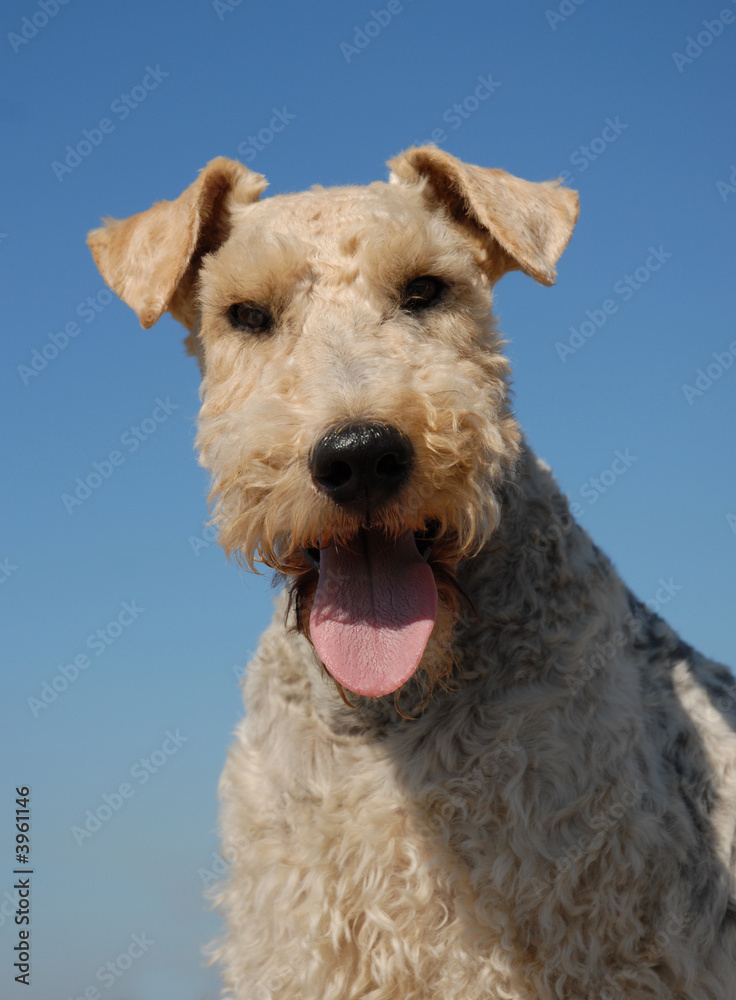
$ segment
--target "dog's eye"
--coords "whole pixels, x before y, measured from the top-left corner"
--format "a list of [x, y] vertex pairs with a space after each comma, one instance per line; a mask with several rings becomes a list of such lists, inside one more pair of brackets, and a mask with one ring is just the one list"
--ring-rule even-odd
[[256, 305], [249, 303], [238, 303], [231, 306], [229, 310], [229, 317], [231, 322], [236, 328], [259, 334], [267, 331], [272, 323], [272, 317], [268, 311]]
[[404, 289], [401, 302], [401, 307], [410, 312], [419, 311], [435, 303], [441, 296], [446, 286], [444, 282], [433, 276], [420, 276], [409, 282]]

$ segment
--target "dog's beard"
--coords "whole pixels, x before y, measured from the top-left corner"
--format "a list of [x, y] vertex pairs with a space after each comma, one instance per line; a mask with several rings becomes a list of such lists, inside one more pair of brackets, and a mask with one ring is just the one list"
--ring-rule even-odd
[[[203, 461], [219, 470], [211, 492], [224, 549], [252, 568], [260, 561], [293, 581], [298, 625], [337, 684], [358, 696], [381, 697], [403, 689], [413, 676], [430, 691], [439, 681], [445, 682], [453, 670], [452, 636], [462, 603], [455, 580], [457, 561], [477, 554], [496, 529], [500, 517], [499, 488], [513, 475], [518, 449], [518, 429], [507, 414], [485, 425], [468, 418], [449, 443], [436, 433], [431, 452], [422, 437], [424, 451], [398, 497], [380, 507], [357, 510], [334, 502], [304, 477], [304, 464], [291, 442], [284, 455], [264, 454], [261, 461], [253, 461], [253, 440], [242, 437], [239, 418], [227, 416], [228, 450], [223, 452], [221, 419], [203, 421], [200, 437]], [[431, 536], [431, 552], [426, 551], [427, 536]]]
[[[370, 512], [352, 513], [319, 496], [317, 503], [296, 500], [291, 504], [272, 494], [267, 505], [271, 523], [262, 521], [253, 510], [244, 509], [242, 494], [231, 486], [226, 497], [221, 492], [215, 515], [222, 525], [221, 543], [241, 561], [250, 564], [261, 561], [292, 581], [298, 609], [298, 628], [310, 641], [323, 664], [338, 686], [354, 695], [379, 698], [403, 689], [413, 676], [428, 693], [440, 682], [446, 683], [454, 668], [452, 633], [463, 603], [454, 572], [459, 560], [476, 555], [494, 533], [501, 513], [496, 484], [480, 474], [471, 487], [431, 496], [431, 504], [422, 505], [421, 482], [411, 484], [400, 500]], [[233, 499], [238, 501], [238, 517], [229, 516]]]

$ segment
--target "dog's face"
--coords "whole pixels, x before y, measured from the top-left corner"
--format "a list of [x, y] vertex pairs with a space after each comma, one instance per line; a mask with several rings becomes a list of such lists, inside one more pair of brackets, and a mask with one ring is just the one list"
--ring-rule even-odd
[[505, 174], [466, 165], [432, 147], [412, 150], [393, 161], [393, 183], [356, 188], [323, 189], [259, 200], [264, 180], [232, 161], [215, 160], [179, 199], [91, 234], [90, 243], [104, 277], [150, 326], [166, 308], [189, 327], [204, 377], [198, 442], [202, 463], [212, 472], [215, 515], [224, 548], [250, 564], [259, 559], [293, 579], [299, 625], [334, 678], [349, 691], [374, 697], [395, 691], [422, 665], [431, 681], [446, 673], [457, 604], [452, 583], [456, 561], [480, 548], [498, 522], [497, 488], [513, 471], [519, 448], [519, 431], [507, 408], [508, 370], [491, 317], [491, 285], [507, 270], [520, 268], [546, 284], [553, 282], [555, 262], [569, 239], [578, 209], [575, 194], [552, 184], [532, 185]]

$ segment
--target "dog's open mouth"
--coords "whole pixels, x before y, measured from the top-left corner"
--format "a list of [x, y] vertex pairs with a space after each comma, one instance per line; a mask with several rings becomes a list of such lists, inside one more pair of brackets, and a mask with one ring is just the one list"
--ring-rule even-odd
[[437, 590], [433, 572], [426, 560], [433, 542], [432, 530], [415, 533], [408, 530], [393, 540], [381, 529], [364, 529], [347, 544], [329, 543], [319, 550], [308, 550], [309, 561], [319, 569], [319, 578], [310, 616], [310, 636], [316, 651], [330, 674], [347, 690], [356, 694], [376, 697], [394, 692], [408, 680], [418, 667], [433, 628], [437, 611]]

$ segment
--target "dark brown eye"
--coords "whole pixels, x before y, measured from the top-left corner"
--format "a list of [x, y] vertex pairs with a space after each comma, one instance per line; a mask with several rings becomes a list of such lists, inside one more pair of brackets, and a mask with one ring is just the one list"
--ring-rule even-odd
[[229, 318], [234, 327], [256, 334], [260, 334], [268, 331], [272, 323], [272, 317], [268, 311], [256, 305], [248, 303], [238, 303], [231, 306], [229, 310]]
[[401, 308], [411, 312], [419, 311], [433, 304], [439, 300], [446, 286], [444, 282], [433, 276], [420, 276], [409, 282], [404, 289], [401, 302]]

